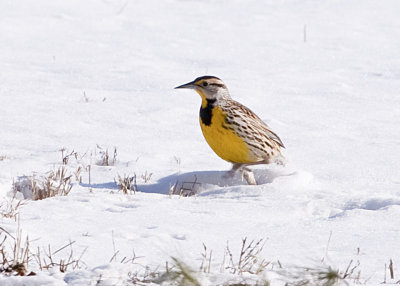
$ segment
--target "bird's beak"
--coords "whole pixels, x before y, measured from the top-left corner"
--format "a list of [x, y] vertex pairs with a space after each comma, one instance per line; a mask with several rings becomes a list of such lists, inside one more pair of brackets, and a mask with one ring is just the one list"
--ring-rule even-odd
[[175, 87], [175, 89], [179, 89], [183, 88], [190, 89], [196, 89], [197, 87], [194, 83], [194, 81], [188, 83]]

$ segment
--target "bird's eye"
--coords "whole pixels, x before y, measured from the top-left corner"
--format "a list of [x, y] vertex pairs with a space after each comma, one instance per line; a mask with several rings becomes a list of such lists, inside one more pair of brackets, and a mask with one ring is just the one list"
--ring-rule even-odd
[[204, 87], [208, 86], [208, 83], [206, 82], [204, 82], [202, 83], [203, 87]]

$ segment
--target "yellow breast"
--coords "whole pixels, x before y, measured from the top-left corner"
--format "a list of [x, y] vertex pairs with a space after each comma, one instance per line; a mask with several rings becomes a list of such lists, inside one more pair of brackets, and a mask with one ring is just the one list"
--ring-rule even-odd
[[212, 110], [211, 123], [208, 125], [204, 124], [200, 117], [200, 123], [203, 134], [206, 140], [209, 145], [218, 156], [227, 161], [234, 163], [250, 163], [255, 161], [251, 156], [248, 148], [246, 144], [233, 130], [229, 129], [225, 122], [226, 114], [219, 106], [215, 106]]

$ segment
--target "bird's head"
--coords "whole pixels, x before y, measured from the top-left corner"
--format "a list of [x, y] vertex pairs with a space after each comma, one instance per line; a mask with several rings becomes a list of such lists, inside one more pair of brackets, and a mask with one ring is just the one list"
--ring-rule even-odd
[[193, 81], [179, 86], [174, 89], [178, 89], [185, 88], [190, 89], [194, 89], [198, 93], [199, 93], [202, 98], [203, 102], [209, 100], [215, 101], [223, 97], [229, 97], [229, 93], [227, 88], [221, 79], [214, 76], [203, 76], [197, 78]]

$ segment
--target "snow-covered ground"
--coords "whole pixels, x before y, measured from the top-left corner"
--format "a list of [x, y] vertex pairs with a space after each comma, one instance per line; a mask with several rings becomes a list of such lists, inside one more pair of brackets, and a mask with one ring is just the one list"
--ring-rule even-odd
[[[68, 196], [59, 196], [39, 201], [26, 201], [19, 209], [19, 224], [13, 219], [0, 216], [0, 226], [15, 237], [19, 228], [29, 239], [32, 252], [50, 246], [54, 251], [71, 242], [76, 258], [82, 253], [82, 268], [61, 273], [53, 269], [31, 277], [0, 277], [0, 285], [94, 285], [101, 280], [102, 285], [122, 285], [128, 278], [128, 273], [145, 266], [164, 268], [165, 262], [177, 257], [196, 270], [202, 263], [203, 242], [212, 253], [211, 277], [200, 277], [202, 285], [217, 285], [222, 277], [233, 277], [220, 272], [227, 242], [235, 260], [239, 255], [242, 239], [266, 241], [261, 256], [272, 263], [268, 269], [292, 266], [316, 266], [323, 257], [326, 264], [344, 271], [351, 260], [359, 262], [360, 282], [375, 286], [385, 279], [385, 267], [393, 260], [395, 279], [386, 278], [389, 283], [400, 279], [400, 62], [400, 2], [396, 0], [367, 0], [209, 1], [47, 0], [27, 1], [1, 0], [0, 5], [0, 195], [3, 209], [9, 201], [13, 182], [23, 175], [43, 174], [60, 166], [62, 149], [78, 152], [78, 159], [71, 158], [68, 169], [91, 165], [90, 180], [88, 171], [81, 171], [82, 183], [74, 185]], [[233, 98], [248, 106], [270, 125], [286, 144], [289, 167], [259, 166], [254, 168], [259, 186], [248, 186], [238, 178], [226, 181], [220, 177], [231, 167], [215, 155], [203, 139], [198, 121], [199, 97], [194, 91], [177, 91], [172, 88], [206, 74], [218, 76], [227, 84]], [[137, 175], [138, 193], [124, 196], [114, 182], [117, 175]], [[195, 181], [202, 183], [196, 187], [197, 195], [191, 197], [169, 196], [171, 185]], [[117, 148], [117, 164], [108, 167], [95, 165], [99, 155], [98, 145], [110, 152]], [[265, 274], [274, 286], [284, 284], [273, 270]], [[124, 257], [131, 258], [134, 252], [137, 257], [134, 263], [119, 263]], [[33, 259], [30, 271], [39, 271]]]

